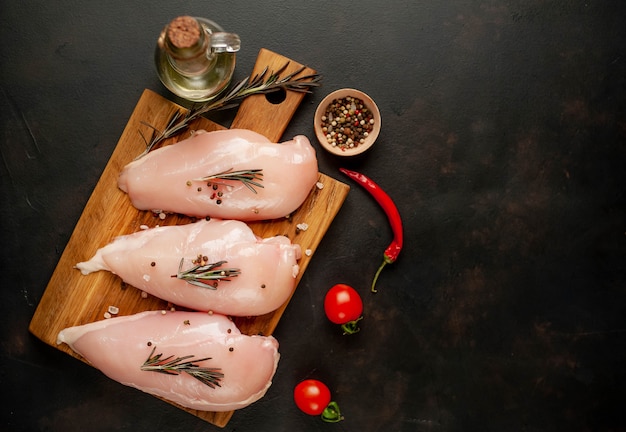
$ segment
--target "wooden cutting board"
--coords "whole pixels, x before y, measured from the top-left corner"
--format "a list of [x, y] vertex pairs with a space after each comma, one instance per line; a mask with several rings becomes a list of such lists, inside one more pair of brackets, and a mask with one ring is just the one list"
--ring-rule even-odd
[[[85, 208], [54, 271], [30, 324], [29, 330], [42, 341], [87, 363], [85, 359], [75, 353], [66, 344], [56, 345], [57, 334], [64, 328], [102, 320], [110, 305], [119, 308], [119, 315], [129, 315], [143, 311], [168, 309], [175, 306], [151, 296], [143, 299], [140, 290], [124, 285], [118, 277], [103, 271], [84, 276], [74, 268], [74, 264], [91, 258], [97, 249], [111, 242], [115, 237], [138, 231], [144, 225], [149, 227], [190, 223], [192, 219], [170, 214], [163, 220], [149, 212], [136, 210], [131, 204], [126, 194], [117, 188], [117, 177], [122, 168], [146, 149], [139, 131], [149, 137], [152, 131], [146, 124], [162, 129], [174, 112], [186, 110], [149, 90], [145, 90], [131, 116], [110, 159]], [[282, 234], [301, 246], [303, 252], [297, 282], [299, 282], [323, 237], [347, 196], [349, 186], [321, 173], [318, 185], [313, 188], [305, 202], [287, 219], [249, 223], [257, 236], [266, 237]], [[274, 142], [278, 142], [304, 96], [300, 93], [287, 92], [285, 100], [278, 104], [269, 103], [264, 95], [251, 96], [242, 101], [231, 127], [251, 129], [264, 135]], [[244, 334], [272, 335], [289, 300], [281, 308], [264, 316], [233, 319]], [[302, 65], [263, 48], [259, 54], [252, 74], [261, 73], [265, 67], [274, 72], [289, 61], [289, 66], [282, 74], [292, 73]], [[208, 412], [191, 410], [179, 407], [217, 426], [225, 427], [234, 412]], [[216, 130], [225, 128], [202, 117], [192, 125], [191, 130]], [[189, 131], [169, 140], [163, 145], [170, 145], [189, 136]], [[309, 229], [299, 231], [297, 224], [308, 223]], [[307, 68], [302, 74], [313, 74], [314, 70]]]

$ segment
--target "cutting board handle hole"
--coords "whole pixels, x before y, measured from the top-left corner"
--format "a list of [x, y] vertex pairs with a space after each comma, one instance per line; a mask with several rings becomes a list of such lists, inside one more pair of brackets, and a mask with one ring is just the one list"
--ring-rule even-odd
[[286, 98], [286, 92], [284, 89], [280, 88], [275, 91], [266, 94], [265, 96], [267, 101], [275, 105], [282, 103]]

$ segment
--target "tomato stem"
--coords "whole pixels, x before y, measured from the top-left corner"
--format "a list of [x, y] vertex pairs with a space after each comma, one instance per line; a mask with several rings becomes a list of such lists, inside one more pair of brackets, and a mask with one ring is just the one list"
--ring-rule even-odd
[[363, 319], [363, 315], [357, 319], [350, 321], [341, 325], [342, 330], [344, 335], [349, 335], [354, 334], [360, 331], [360, 329], [358, 326], [358, 322]]
[[338, 422], [344, 419], [344, 418], [341, 414], [339, 407], [337, 403], [332, 400], [324, 410], [321, 415], [322, 420], [326, 422], [332, 422], [330, 423]]

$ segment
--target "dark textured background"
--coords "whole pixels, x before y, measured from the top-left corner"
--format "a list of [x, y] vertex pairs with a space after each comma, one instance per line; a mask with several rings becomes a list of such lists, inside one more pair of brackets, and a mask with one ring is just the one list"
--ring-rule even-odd
[[[335, 88], [355, 87], [370, 93], [383, 113], [383, 130], [376, 148], [348, 165], [374, 178], [396, 200], [405, 223], [406, 246], [398, 262], [382, 273], [377, 296], [366, 291], [391, 236], [384, 214], [363, 190], [355, 186], [307, 271], [275, 334], [281, 343], [282, 360], [273, 385], [261, 401], [235, 414], [225, 431], [626, 431], [626, 263], [626, 4], [619, 0], [363, 1], [358, 2], [226, 1], [4, 1], [0, 2], [1, 257], [0, 382], [4, 401], [0, 410], [0, 429], [9, 431], [209, 431], [217, 428], [152, 397], [113, 382], [97, 371], [40, 342], [28, 333], [28, 324], [65, 245], [144, 87], [173, 98], [159, 83], [152, 64], [153, 48], [163, 24], [184, 13], [211, 18], [243, 38], [235, 79], [247, 76], [262, 46], [319, 70], [325, 85], [304, 101], [285, 135], [304, 133], [313, 138], [312, 119], [317, 102]], [[342, 337], [322, 313], [324, 291], [337, 282], [351, 283], [363, 293], [366, 315], [359, 335]], [[290, 397], [294, 384], [307, 376], [326, 380], [347, 419], [330, 426], [297, 411]], [[319, 150], [320, 171], [340, 179], [338, 159]], [[216, 118], [226, 126], [233, 115], [223, 114]]]

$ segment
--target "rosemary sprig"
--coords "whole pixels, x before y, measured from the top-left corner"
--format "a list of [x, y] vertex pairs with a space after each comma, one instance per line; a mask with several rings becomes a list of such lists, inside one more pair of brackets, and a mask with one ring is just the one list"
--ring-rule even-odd
[[200, 367], [197, 363], [212, 359], [209, 357], [193, 360], [194, 355], [189, 355], [181, 357], [173, 358], [173, 355], [162, 359], [163, 354], [161, 353], [154, 355], [157, 346], [154, 346], [150, 354], [140, 369], [143, 371], [150, 371], [173, 375], [178, 375], [184, 372], [195, 378], [204, 384], [212, 388], [221, 387], [220, 381], [225, 375], [220, 372], [221, 368], [214, 368]]
[[262, 169], [240, 170], [235, 171], [231, 168], [218, 174], [211, 175], [197, 179], [193, 181], [209, 181], [217, 179], [240, 181], [255, 194], [257, 193], [255, 187], [265, 188], [259, 182], [263, 180], [262, 177], [263, 176]]
[[215, 285], [210, 284], [209, 281], [228, 281], [230, 277], [235, 277], [242, 273], [239, 268], [231, 268], [223, 269], [217, 268], [228, 262], [226, 261], [220, 261], [208, 264], [204, 261], [198, 260], [192, 268], [183, 271], [182, 268], [184, 262], [184, 258], [182, 258], [179, 264], [178, 274], [171, 276], [183, 280], [192, 285], [213, 290], [217, 289]]
[[311, 89], [320, 85], [321, 77], [318, 73], [298, 76], [307, 67], [303, 67], [279, 79], [280, 74], [284, 72], [290, 62], [287, 62], [275, 72], [271, 71], [267, 67], [259, 74], [247, 77], [236, 84], [222, 96], [202, 104], [197, 104], [184, 114], [178, 111], [173, 114], [164, 130], [159, 130], [155, 127], [144, 122], [141, 123], [154, 130], [150, 141], [139, 131], [146, 145], [146, 149], [137, 159], [142, 157], [164, 140], [178, 134], [188, 128], [191, 122], [201, 116], [211, 111], [229, 109], [237, 106], [247, 96], [258, 94], [267, 94], [281, 90], [305, 93], [311, 93]]

